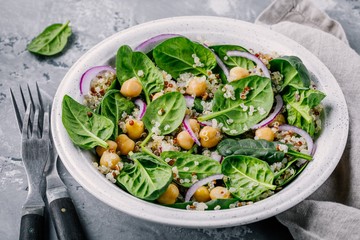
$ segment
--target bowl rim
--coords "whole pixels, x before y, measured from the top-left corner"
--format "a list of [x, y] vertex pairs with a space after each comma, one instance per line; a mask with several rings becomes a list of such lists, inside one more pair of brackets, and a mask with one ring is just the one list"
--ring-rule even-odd
[[[95, 197], [116, 209], [136, 217], [146, 220], [169, 225], [195, 228], [200, 227], [204, 228], [225, 227], [252, 223], [278, 214], [294, 206], [309, 196], [324, 183], [333, 171], [338, 163], [345, 147], [348, 134], [349, 124], [348, 112], [345, 99], [335, 78], [323, 63], [309, 51], [293, 40], [281, 34], [262, 26], [230, 18], [210, 16], [185, 16], [160, 19], [140, 24], [121, 31], [105, 39], [90, 49], [77, 60], [68, 71], [61, 82], [55, 94], [51, 112], [51, 129], [53, 133], [54, 144], [65, 167], [77, 182]], [[324, 169], [319, 174], [315, 181], [308, 181], [309, 186], [305, 187], [299, 181], [305, 181], [303, 173], [296, 178], [297, 184], [292, 183], [286, 188], [272, 196], [248, 206], [218, 211], [191, 211], [171, 208], [143, 201], [125, 192], [104, 178], [95, 183], [81, 172], [79, 168], [80, 163], [73, 161], [73, 155], [77, 154], [84, 159], [88, 157], [77, 147], [66, 148], [69, 144], [69, 139], [61, 121], [61, 107], [62, 97], [67, 93], [74, 94], [74, 89], [70, 89], [71, 84], [65, 81], [81, 73], [80, 69], [88, 67], [86, 61], [107, 46], [113, 45], [131, 35], [137, 40], [141, 39], [139, 32], [145, 32], [143, 40], [148, 39], [150, 33], [160, 30], [163, 32], [178, 27], [182, 29], [190, 28], [194, 23], [199, 30], [202, 23], [207, 27], [212, 25], [218, 27], [222, 24], [249, 30], [255, 31], [258, 38], [265, 36], [278, 39], [279, 44], [284, 44], [289, 48], [295, 48], [304, 56], [306, 61], [315, 63], [321, 69], [320, 73], [327, 77], [325, 82], [321, 82], [326, 89], [332, 89], [331, 93], [336, 95], [336, 103], [329, 103], [333, 109], [341, 114], [342, 122], [336, 122], [337, 126], [342, 129], [336, 136], [338, 143], [336, 148], [331, 150], [331, 155], [325, 155], [329, 157], [327, 165], [321, 165]], [[84, 167], [86, 171], [94, 177], [101, 175], [94, 167], [89, 164]], [[324, 157], [316, 153], [313, 159]], [[101, 58], [97, 61], [103, 61], [107, 59]], [[309, 166], [304, 170], [310, 174], [308, 170]], [[269, 208], [269, 204], [277, 205]], [[294, 196], [289, 199], [287, 195]], [[112, 55], [116, 55], [116, 49]], [[98, 186], [106, 186], [105, 189]], [[211, 31], [204, 28], [204, 31]], [[332, 127], [332, 123], [327, 123]], [[288, 187], [293, 184], [293, 188]], [[296, 194], [296, 190], [301, 191]]]

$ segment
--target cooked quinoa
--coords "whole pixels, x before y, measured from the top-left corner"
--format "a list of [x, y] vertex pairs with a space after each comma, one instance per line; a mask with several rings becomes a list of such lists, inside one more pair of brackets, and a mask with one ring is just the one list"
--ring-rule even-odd
[[[83, 104], [91, 109], [89, 117], [93, 114], [103, 114], [99, 104], [106, 99], [105, 93], [112, 89], [120, 90], [118, 99], [125, 99], [123, 105], [117, 105], [114, 126], [116, 135], [109, 138], [116, 147], [111, 150], [109, 142], [107, 150], [99, 145], [95, 149], [100, 158], [93, 163], [94, 167], [110, 181], [137, 197], [160, 204], [196, 211], [217, 210], [246, 206], [270, 197], [280, 191], [301, 172], [309, 162], [312, 152], [306, 138], [292, 130], [281, 130], [281, 125], [287, 125], [296, 118], [291, 116], [295, 104], [301, 104], [307, 90], [313, 90], [321, 97], [314, 82], [310, 82], [308, 86], [295, 88], [297, 83], [287, 87], [287, 73], [276, 67], [276, 61], [286, 61], [289, 67], [293, 61], [298, 61], [296, 57], [281, 56], [274, 52], [264, 53], [249, 49], [246, 53], [257, 59], [261, 64], [252, 58], [228, 56], [222, 49], [238, 50], [232, 45], [209, 46], [201, 50], [217, 56], [228, 70], [236, 68], [241, 75], [229, 77], [218, 62], [210, 67], [211, 57], [205, 58], [203, 53], [194, 51], [187, 60], [189, 66], [182, 73], [167, 67], [168, 62], [162, 63], [155, 46], [150, 59], [146, 54], [141, 55], [149, 69], [145, 67], [132, 69], [133, 75], [126, 80], [110, 71], [101, 71], [91, 80], [90, 89], [84, 96]], [[148, 196], [136, 195], [130, 185], [150, 179], [154, 181], [152, 187], [157, 187], [165, 171], [172, 179]], [[255, 177], [250, 174], [260, 168], [261, 174], [270, 174], [272, 178], [271, 182], [239, 180], [240, 176], [226, 170], [226, 164], [230, 164], [232, 158], [236, 159], [244, 165], [237, 166], [237, 161], [231, 162], [238, 172], [247, 169], [248, 179]], [[311, 137], [321, 132], [321, 115], [324, 107], [320, 103], [310, 107], [305, 120], [311, 118], [313, 126], [309, 124], [304, 129], [311, 129]], [[122, 182], [122, 176], [129, 177], [131, 172], [144, 165], [143, 172], [149, 170], [145, 179], [139, 172], [136, 176], [140, 178]], [[267, 150], [272, 147], [277, 159], [265, 159], [259, 152]], [[163, 123], [172, 110], [167, 107], [171, 104], [180, 109], [169, 122]], [[149, 90], [144, 78], [158, 76], [157, 83], [152, 85]], [[274, 114], [278, 102], [274, 101], [275, 95], [279, 95], [284, 102], [279, 111]], [[159, 108], [154, 108], [155, 102], [159, 102], [166, 97], [170, 98]], [[255, 144], [268, 144], [264, 149], [252, 150]], [[178, 193], [171, 201], [165, 197], [170, 191]], [[123, 88], [129, 79], [136, 83], [127, 89]], [[140, 158], [146, 154], [146, 164], [132, 157]], [[175, 96], [179, 92], [182, 98], [172, 101], [171, 96]], [[111, 158], [104, 160], [101, 152], [106, 152]], [[186, 103], [186, 107], [175, 105], [182, 101]], [[263, 190], [256, 192], [260, 185], [266, 186]], [[181, 43], [190, 41], [179, 36]], [[115, 85], [113, 81], [119, 81], [120, 89]], [[242, 182], [241, 187], [233, 183], [237, 181]], [[153, 176], [151, 171], [162, 170]], [[184, 114], [179, 121], [176, 114]], [[203, 180], [210, 178], [207, 182], [198, 186]], [[250, 150], [249, 156], [242, 148]], [[134, 93], [136, 88], [140, 88], [140, 92]], [[259, 123], [264, 123], [259, 127], [253, 127]], [[141, 100], [143, 106], [134, 100]], [[221, 177], [210, 179], [217, 174]], [[254, 123], [248, 119], [258, 119]], [[265, 92], [272, 97], [267, 99]], [[292, 129], [302, 128], [294, 125]], [[241, 82], [250, 82], [243, 86]], [[189, 198], [189, 191], [194, 190]], [[174, 127], [174, 122], [180, 123]], [[266, 97], [260, 98], [261, 93]], [[272, 118], [264, 122], [273, 114]], [[120, 68], [117, 73], [122, 73]], [[233, 148], [240, 145], [239, 149]], [[237, 154], [238, 149], [242, 154]], [[260, 84], [262, 89], [258, 90]], [[185, 95], [187, 100], [183, 101]], [[151, 113], [147, 112], [156, 109]]]

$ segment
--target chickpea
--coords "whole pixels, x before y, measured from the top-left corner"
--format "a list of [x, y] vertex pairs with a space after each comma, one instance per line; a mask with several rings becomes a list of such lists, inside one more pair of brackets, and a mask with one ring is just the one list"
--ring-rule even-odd
[[119, 134], [121, 135], [117, 136], [116, 140], [118, 147], [119, 148], [117, 148], [121, 155], [126, 155], [130, 152], [134, 150], [135, 146], [135, 142], [131, 139], [125, 134]]
[[106, 150], [102, 155], [100, 159], [100, 165], [103, 166], [107, 167], [111, 169], [116, 169], [116, 165], [121, 161], [121, 159], [115, 152], [111, 152], [108, 150]]
[[272, 132], [271, 128], [267, 127], [263, 127], [258, 129], [255, 131], [255, 136], [259, 139], [263, 139], [269, 141], [273, 141], [275, 137], [275, 135], [273, 131]]
[[196, 119], [190, 119], [189, 122], [190, 126], [192, 130], [195, 134], [198, 134], [200, 130], [200, 125]]
[[231, 197], [231, 194], [229, 190], [224, 187], [218, 186], [214, 188], [210, 191], [210, 197], [212, 200], [219, 199], [227, 199]]
[[112, 152], [115, 152], [117, 148], [117, 143], [113, 141], [109, 140], [107, 140], [106, 143], [108, 144], [108, 148], [100, 147], [102, 146], [97, 146], [95, 150], [99, 157], [101, 157], [106, 150], [108, 150]]
[[200, 187], [196, 190], [194, 194], [194, 199], [195, 197], [196, 201], [201, 202], [206, 202], [212, 199], [210, 198], [210, 194], [209, 190], [204, 186], [202, 186]]
[[139, 120], [131, 119], [132, 120], [127, 121], [125, 125], [127, 132], [127, 134], [131, 139], [136, 140], [140, 138], [143, 133], [145, 128], [144, 129], [144, 124], [143, 122]]
[[240, 67], [233, 67], [235, 68], [231, 68], [229, 74], [229, 79], [227, 79], [231, 82], [234, 81], [239, 80], [248, 76], [249, 76], [249, 71], [247, 69]]
[[181, 147], [186, 150], [190, 150], [192, 147], [194, 143], [194, 140], [193, 140], [188, 132], [184, 130], [184, 131], [179, 132], [176, 138], [177, 140], [177, 142], [180, 146]]
[[123, 96], [133, 98], [139, 96], [142, 91], [142, 86], [139, 80], [135, 77], [132, 78], [127, 80], [123, 83], [121, 87], [120, 92]]
[[220, 132], [216, 129], [212, 127], [208, 126], [205, 126], [200, 132], [199, 134], [200, 140], [201, 145], [206, 148], [210, 148], [216, 146], [219, 142], [221, 138]]
[[284, 124], [285, 124], [286, 121], [284, 115], [280, 113], [280, 114], [277, 115], [274, 119], [274, 120], [269, 123], [270, 128], [271, 127], [278, 126]]
[[163, 92], [158, 92], [154, 94], [152, 98], [152, 102], [153, 101], [158, 98], [164, 94]]
[[175, 203], [177, 198], [179, 195], [179, 190], [177, 186], [175, 184], [171, 183], [168, 187], [167, 190], [156, 200], [161, 204], [173, 204]]
[[187, 88], [186, 89], [186, 93], [190, 95], [199, 97], [200, 96], [204, 95], [206, 92], [206, 80], [205, 78], [193, 77], [190, 81]]

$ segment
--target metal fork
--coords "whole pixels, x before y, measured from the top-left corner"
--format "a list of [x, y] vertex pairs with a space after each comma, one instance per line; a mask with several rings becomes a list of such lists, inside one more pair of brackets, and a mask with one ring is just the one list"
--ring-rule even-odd
[[[45, 204], [43, 200], [40, 186], [43, 172], [47, 161], [50, 157], [49, 134], [49, 116], [48, 112], [44, 112], [43, 119], [42, 131], [40, 130], [39, 117], [41, 109], [38, 107], [33, 108], [31, 101], [27, 106], [25, 115], [22, 124], [22, 160], [26, 171], [28, 183], [28, 195], [22, 209], [22, 214], [20, 230], [20, 239], [44, 239], [44, 212]], [[35, 113], [31, 114], [31, 113], [35, 108]], [[31, 120], [33, 114], [32, 122]]]
[[[51, 132], [47, 126], [47, 131], [49, 131], [50, 137], [48, 141], [50, 150], [50, 158], [47, 165], [46, 172], [46, 180], [42, 170], [38, 175], [43, 180], [40, 187], [41, 196], [43, 196], [45, 191], [45, 181], [46, 183], [46, 194], [49, 213], [54, 225], [57, 237], [59, 240], [78, 239], [86, 239], [80, 223], [76, 210], [65, 185], [58, 175], [57, 166], [58, 155], [52, 143]], [[21, 99], [17, 101], [11, 88], [10, 91], [20, 132], [23, 127], [22, 112], [29, 109], [31, 107], [26, 107], [26, 98], [23, 90], [20, 86], [20, 91]], [[40, 108], [40, 109], [44, 109], [44, 102], [38, 85], [36, 81], [36, 93]], [[32, 107], [35, 106], [34, 99], [28, 84], [27, 87], [27, 92]], [[38, 116], [45, 115], [42, 111], [38, 111]], [[48, 123], [49, 123], [49, 116], [48, 113], [46, 114]], [[32, 126], [30, 119], [29, 121], [29, 126]], [[36, 126], [42, 127], [41, 124]], [[23, 107], [19, 103], [20, 102], [22, 103]]]

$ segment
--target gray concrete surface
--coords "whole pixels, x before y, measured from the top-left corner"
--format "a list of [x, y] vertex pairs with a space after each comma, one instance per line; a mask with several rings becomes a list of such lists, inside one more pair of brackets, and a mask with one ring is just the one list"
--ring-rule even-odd
[[[21, 212], [21, 207], [25, 200], [27, 193], [27, 182], [21, 159], [20, 135], [18, 131], [10, 99], [9, 88], [16, 88], [20, 85], [25, 86], [26, 82], [33, 86], [36, 80], [40, 87], [52, 98], [62, 78], [74, 62], [86, 51], [103, 39], [117, 32], [137, 24], [166, 17], [188, 15], [203, 15], [224, 16], [253, 22], [258, 15], [271, 1], [267, 0], [256, 0], [252, 1], [240, 0], [201, 0], [195, 1], [187, 0], [183, 1], [167, 0], [131, 0], [115, 1], [75, 0], [53, 1], [37, 0], [33, 1], [23, 0], [0, 0], [0, 187], [0, 239], [17, 239], [19, 235], [19, 228]], [[59, 169], [62, 177], [69, 189], [89, 239], [120, 239], [125, 240], [150, 239], [190, 239], [194, 240], [203, 239], [291, 239], [287, 230], [273, 218], [249, 225], [220, 229], [188, 229], [166, 226], [140, 220], [115, 210], [96, 199], [82, 188], [60, 163]], [[57, 56], [48, 58], [35, 56], [25, 50], [26, 46], [44, 27], [56, 22], [64, 22], [70, 19], [73, 30], [73, 34], [65, 51]], [[344, 26], [351, 46], [360, 53], [360, 2], [356, 0], [317, 0], [316, 4]], [[56, 239], [53, 229], [49, 226], [47, 239]]]

